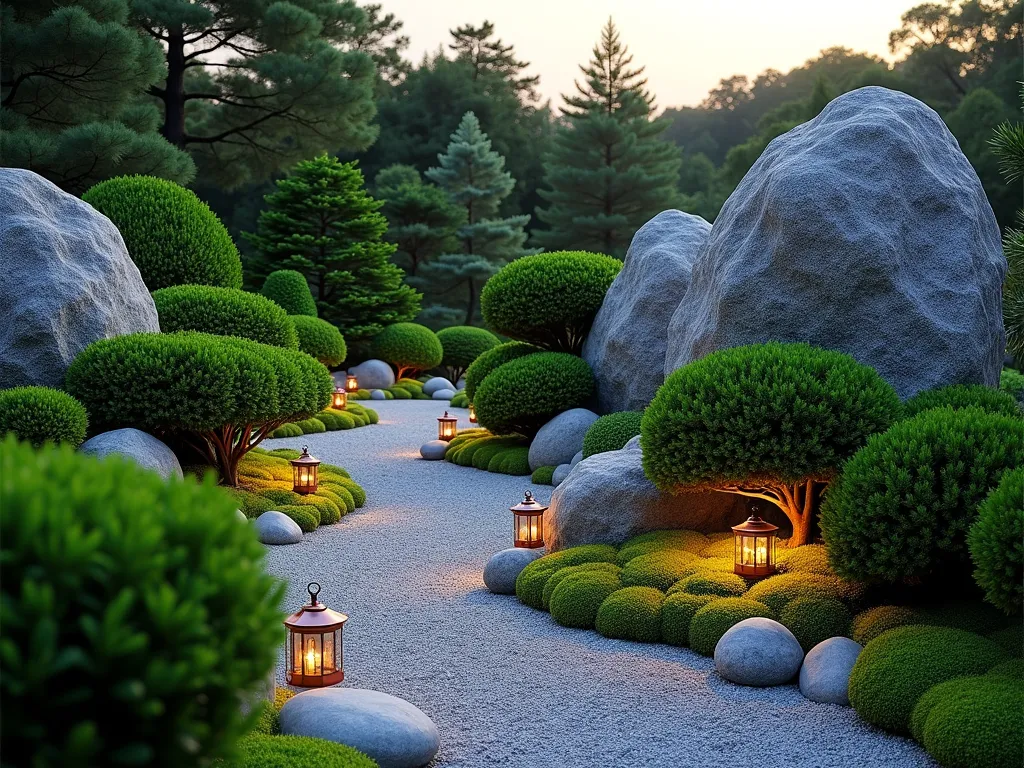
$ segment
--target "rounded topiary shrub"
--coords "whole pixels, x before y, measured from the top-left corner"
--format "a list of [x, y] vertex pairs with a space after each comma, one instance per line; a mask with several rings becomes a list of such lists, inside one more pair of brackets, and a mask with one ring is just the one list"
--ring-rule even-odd
[[987, 677], [954, 680], [936, 686], [924, 694], [914, 712], [916, 718], [927, 696], [925, 711], [921, 712], [920, 740], [933, 758], [945, 768], [1018, 768], [1024, 764], [1024, 729], [1021, 722], [1024, 709], [1024, 689], [1018, 681]]
[[540, 484], [551, 485], [553, 481], [553, 474], [556, 468], [553, 466], [542, 466], [533, 471], [531, 478], [531, 482], [535, 484]]
[[87, 414], [82, 404], [69, 394], [52, 388], [39, 386], [28, 386], [0, 390], [0, 439], [12, 432], [16, 438], [38, 447], [47, 442], [69, 444], [75, 448], [85, 440], [87, 425]]
[[595, 622], [595, 629], [604, 637], [632, 640], [642, 642], [657, 642], [661, 640], [661, 612], [665, 594], [659, 590], [651, 587], [635, 586], [628, 586], [614, 592], [602, 602], [598, 610]]
[[676, 586], [678, 591], [696, 595], [711, 595], [721, 597], [733, 597], [742, 596], [747, 590], [747, 582], [741, 577], [733, 573], [709, 572], [699, 572], [682, 578]]
[[274, 270], [266, 278], [260, 292], [264, 296], [281, 306], [288, 315], [317, 317], [316, 303], [311, 294], [308, 282], [304, 275], [296, 270], [286, 270]]
[[849, 680], [849, 698], [857, 713], [869, 723], [896, 733], [909, 733], [911, 714], [920, 697], [933, 685], [958, 677], [982, 674], [1006, 658], [1001, 648], [991, 640], [963, 630], [928, 626], [907, 626], [889, 630], [868, 643], [856, 661]]
[[581, 251], [561, 251], [522, 257], [507, 264], [487, 281], [480, 295], [481, 312], [488, 326], [503, 335], [529, 342], [550, 350], [579, 354], [595, 317], [612, 282], [622, 267], [622, 262], [609, 256]]
[[898, 582], [925, 578], [938, 571], [962, 570], [966, 573], [969, 564], [966, 539], [981, 502], [1006, 470], [1024, 465], [1024, 421], [971, 408], [957, 411], [944, 408], [925, 411], [913, 418], [895, 424], [886, 432], [875, 436], [845, 464], [841, 478], [829, 492], [822, 508], [821, 525], [832, 567], [839, 575], [853, 579]]
[[284, 766], [291, 768], [379, 768], [376, 762], [352, 747], [318, 738], [286, 735], [254, 735], [242, 739], [238, 745], [238, 757], [224, 764], [224, 768], [280, 768]]
[[645, 586], [666, 590], [678, 581], [697, 572], [702, 568], [703, 560], [693, 553], [681, 550], [666, 549], [651, 552], [634, 557], [625, 562], [621, 576], [624, 586]]
[[[600, 607], [609, 596], [620, 590], [622, 586], [615, 571], [593, 568], [572, 573], [557, 581], [556, 587], [551, 591], [549, 607], [552, 618], [559, 624], [566, 627], [584, 629], [594, 629]], [[555, 572], [549, 582], [564, 572], [572, 569], [568, 568]]]
[[227, 230], [210, 208], [192, 192], [172, 182], [149, 176], [121, 176], [103, 181], [89, 189], [81, 198], [111, 220], [118, 229], [147, 287], [152, 291], [169, 286], [192, 284], [240, 288], [242, 283], [241, 261], [238, 251]]
[[662, 618], [661, 631], [663, 643], [685, 647], [690, 643], [689, 635], [691, 622], [696, 612], [711, 602], [722, 598], [716, 595], [696, 595], [683, 592], [675, 592], [666, 596], [662, 606]]
[[1022, 418], [1024, 414], [1021, 410], [1014, 396], [998, 389], [982, 385], [952, 385], [920, 392], [904, 403], [906, 417], [911, 418], [926, 410], [945, 407], [957, 410], [965, 408], [979, 408], [987, 412]]
[[372, 356], [390, 363], [396, 367], [398, 378], [439, 366], [443, 355], [442, 346], [436, 334], [425, 326], [414, 323], [403, 322], [387, 325], [372, 341]]
[[442, 329], [436, 333], [443, 350], [441, 365], [445, 367], [450, 381], [455, 384], [479, 356], [499, 345], [500, 341], [495, 335], [484, 329], [470, 326], [456, 326]]
[[804, 597], [789, 602], [779, 613], [779, 621], [790, 630], [800, 643], [805, 652], [826, 639], [839, 636], [849, 636], [852, 615], [844, 604], [835, 599]]
[[519, 358], [506, 363], [490, 373], [479, 386], [473, 398], [479, 423], [496, 435], [516, 433], [531, 438], [546, 423], [555, 416], [569, 409], [586, 406], [594, 392], [594, 377], [589, 365], [581, 358], [566, 353], [542, 352]]
[[513, 360], [538, 352], [541, 348], [522, 342], [509, 342], [499, 345], [481, 354], [467, 369], [465, 375], [465, 392], [471, 402], [474, 397], [477, 389], [487, 375], [502, 365]]
[[696, 652], [706, 656], [712, 656], [718, 642], [728, 629], [743, 620], [756, 617], [774, 618], [772, 612], [763, 604], [745, 597], [717, 598], [695, 612], [689, 626], [689, 645]]
[[987, 601], [1008, 613], [1019, 613], [1024, 603], [1024, 519], [1024, 466], [1004, 474], [998, 486], [988, 495], [979, 508], [978, 517], [970, 529], [968, 541], [976, 582], [984, 589]]
[[168, 333], [183, 331], [195, 331], [224, 336], [234, 336], [289, 349], [299, 349], [295, 326], [284, 310], [274, 302], [262, 296], [237, 289], [200, 285], [180, 285], [153, 291], [153, 297], [159, 316], [161, 332]]
[[282, 586], [264, 570], [264, 551], [250, 527], [237, 521], [236, 500], [208, 482], [200, 485], [191, 480], [169, 482], [121, 457], [96, 458], [76, 453], [68, 446], [38, 450], [9, 438], [0, 445], [0, 580], [4, 618], [0, 676], [3, 680], [4, 754], [31, 765], [110, 765], [117, 754], [141, 764], [199, 766], [228, 753], [248, 725], [239, 708], [240, 701], [258, 691], [280, 654]]
[[336, 367], [344, 361], [347, 355], [347, 349], [345, 341], [337, 327], [321, 319], [304, 315], [293, 315], [290, 319], [294, 325], [298, 340], [298, 349], [310, 355], [328, 367]]
[[590, 427], [585, 435], [582, 449], [584, 458], [599, 453], [621, 449], [631, 439], [640, 434], [642, 412], [625, 411], [605, 415], [598, 418]]

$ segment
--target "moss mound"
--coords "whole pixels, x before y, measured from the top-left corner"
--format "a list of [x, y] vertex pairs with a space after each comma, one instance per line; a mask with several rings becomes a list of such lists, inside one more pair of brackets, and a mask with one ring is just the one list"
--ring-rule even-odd
[[[619, 552], [618, 563], [623, 565], [638, 556], [661, 550], [672, 549], [687, 551], [698, 555], [705, 554], [711, 543], [708, 537], [695, 531], [685, 530], [660, 530], [640, 534], [629, 539], [623, 544]], [[732, 556], [731, 547], [727, 555]], [[730, 533], [730, 543], [732, 538]]]
[[586, 545], [580, 547], [564, 550], [546, 555], [530, 563], [520, 572], [516, 582], [516, 594], [520, 601], [532, 608], [543, 609], [543, 590], [548, 578], [556, 571], [562, 568], [589, 562], [615, 563], [615, 548], [609, 545]]
[[604, 637], [647, 642], [658, 642], [661, 638], [661, 616], [662, 606], [665, 596], [660, 590], [651, 587], [635, 586], [627, 586], [612, 593], [599, 606], [594, 628]]
[[640, 428], [642, 416], [642, 412], [626, 411], [604, 415], [598, 418], [590, 427], [585, 435], [583, 443], [583, 458], [599, 453], [618, 450], [624, 447], [629, 440], [640, 434]]
[[706, 656], [712, 656], [716, 645], [728, 629], [743, 620], [756, 617], [774, 618], [773, 614], [764, 604], [745, 597], [717, 598], [695, 612], [689, 626], [689, 644], [694, 651]]
[[280, 768], [284, 766], [291, 768], [377, 768], [378, 764], [367, 756], [349, 746], [317, 738], [296, 736], [276, 736], [252, 735], [239, 741], [237, 758], [225, 764], [223, 768]]
[[664, 591], [681, 579], [692, 574], [701, 569], [702, 559], [693, 553], [680, 550], [660, 550], [633, 558], [624, 565], [621, 577], [623, 584], [629, 586], [643, 586], [652, 587]]
[[662, 606], [662, 622], [661, 627], [662, 639], [665, 643], [678, 646], [690, 646], [690, 628], [692, 620], [696, 612], [713, 601], [721, 598], [715, 595], [698, 595], [681, 592], [676, 592], [666, 596]]
[[709, 572], [705, 571], [693, 574], [683, 578], [672, 588], [676, 591], [695, 595], [706, 595], [722, 597], [735, 597], [742, 596], [747, 590], [747, 582], [742, 578], [734, 573]]
[[806, 652], [821, 642], [832, 637], [849, 636], [852, 615], [844, 604], [834, 599], [805, 597], [795, 599], [788, 603], [779, 614], [779, 621], [791, 631]]
[[828, 598], [845, 602], [855, 602], [863, 593], [863, 587], [857, 583], [843, 581], [839, 578], [810, 573], [787, 573], [770, 577], [754, 584], [747, 593], [746, 597], [763, 603], [776, 613], [780, 612], [790, 601], [803, 597]]
[[[616, 573], [611, 570], [591, 569], [574, 572], [559, 580], [556, 587], [550, 594], [549, 608], [552, 618], [559, 624], [566, 627], [584, 629], [594, 629], [600, 607], [609, 596], [621, 589], [621, 584]], [[583, 566], [574, 566], [557, 571], [552, 577], [556, 576]]]

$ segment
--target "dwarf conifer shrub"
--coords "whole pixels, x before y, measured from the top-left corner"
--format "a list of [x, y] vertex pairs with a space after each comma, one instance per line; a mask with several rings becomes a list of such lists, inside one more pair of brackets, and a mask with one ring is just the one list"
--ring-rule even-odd
[[0, 390], [0, 439], [10, 432], [18, 439], [38, 447], [47, 442], [65, 443], [77, 448], [85, 438], [87, 426], [87, 417], [85, 409], [73, 396], [56, 389], [39, 386], [28, 386]]
[[992, 413], [1024, 418], [1024, 414], [1013, 395], [995, 388], [979, 385], [951, 385], [921, 392], [904, 402], [905, 417], [911, 418], [924, 411], [936, 408], [951, 408], [955, 410], [966, 408], [977, 408]]
[[347, 355], [347, 349], [345, 341], [337, 327], [321, 319], [304, 315], [293, 315], [290, 319], [296, 329], [298, 340], [298, 349], [315, 358], [328, 367], [336, 367], [344, 361]]
[[999, 484], [980, 505], [978, 515], [970, 530], [968, 540], [971, 558], [974, 565], [974, 578], [984, 591], [989, 602], [1008, 613], [1019, 613], [1024, 603], [1024, 465], [1004, 474]]
[[296, 329], [286, 312], [274, 302], [262, 296], [237, 289], [200, 285], [182, 285], [160, 289], [152, 293], [159, 317], [161, 330], [165, 333], [184, 331], [197, 331], [216, 335], [241, 337], [262, 343], [289, 349], [298, 349]]
[[499, 345], [481, 354], [467, 369], [465, 375], [465, 392], [471, 402], [474, 398], [476, 390], [489, 373], [508, 362], [539, 351], [539, 347], [521, 342], [508, 342]]
[[296, 270], [283, 269], [271, 272], [267, 277], [260, 292], [264, 296], [281, 306], [288, 315], [317, 317], [317, 309], [307, 281], [304, 275]]
[[374, 339], [372, 345], [373, 357], [383, 360], [395, 366], [399, 378], [436, 367], [441, 364], [444, 351], [436, 334], [424, 325], [402, 322], [386, 326]]
[[589, 428], [584, 438], [582, 451], [584, 459], [598, 453], [618, 450], [624, 447], [629, 440], [641, 433], [642, 412], [625, 411], [605, 415], [598, 418]]
[[113, 222], [121, 234], [130, 255], [150, 291], [176, 285], [207, 285], [240, 289], [242, 281], [241, 261], [238, 251], [227, 230], [210, 208], [191, 191], [172, 182], [149, 176], [122, 176], [99, 182], [81, 197]]
[[443, 354], [441, 365], [445, 367], [450, 381], [456, 383], [475, 360], [482, 354], [499, 345], [501, 341], [486, 329], [469, 326], [454, 326], [437, 331], [437, 337], [442, 346]]

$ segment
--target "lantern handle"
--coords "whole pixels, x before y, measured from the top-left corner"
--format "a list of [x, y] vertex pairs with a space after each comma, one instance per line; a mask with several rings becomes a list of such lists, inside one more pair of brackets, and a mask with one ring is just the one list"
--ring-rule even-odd
[[320, 584], [316, 582], [310, 582], [307, 586], [307, 590], [310, 596], [311, 600], [311, 605], [317, 605], [317, 597], [321, 590]]

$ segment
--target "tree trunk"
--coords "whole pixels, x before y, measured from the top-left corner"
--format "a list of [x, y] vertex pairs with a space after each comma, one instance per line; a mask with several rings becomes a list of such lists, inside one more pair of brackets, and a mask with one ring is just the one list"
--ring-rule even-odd
[[472, 325], [473, 317], [475, 313], [476, 299], [476, 290], [474, 281], [471, 277], [468, 281], [469, 298], [465, 325], [468, 326]]
[[787, 543], [790, 548], [800, 546], [809, 543], [815, 509], [816, 481], [808, 480], [804, 482], [791, 485], [767, 485], [759, 488], [731, 486], [719, 490], [768, 501], [782, 510], [792, 525], [793, 533]]
[[181, 149], [185, 149], [185, 108], [184, 91], [185, 53], [184, 30], [180, 27], [169, 31], [167, 41], [167, 59], [168, 73], [163, 95], [165, 113], [162, 134], [168, 142]]

